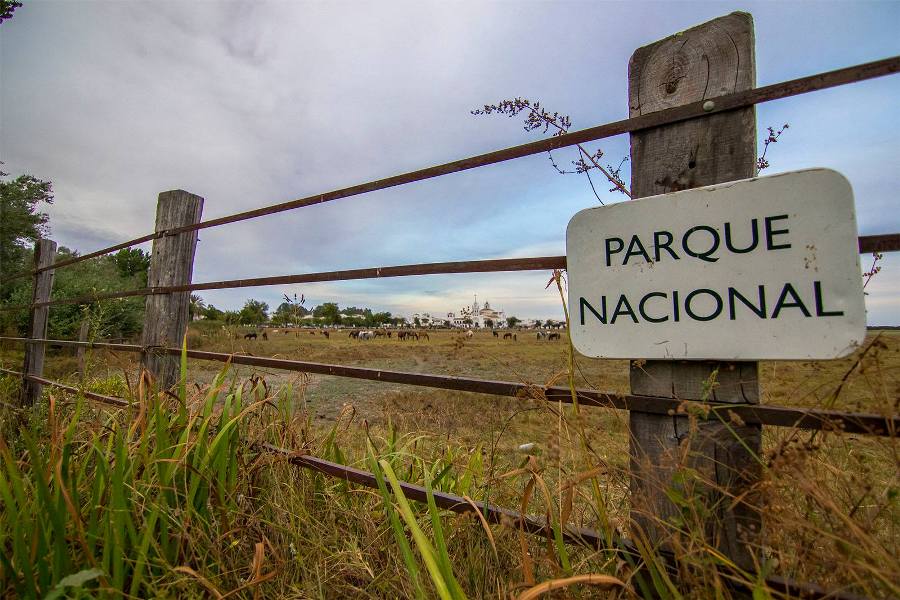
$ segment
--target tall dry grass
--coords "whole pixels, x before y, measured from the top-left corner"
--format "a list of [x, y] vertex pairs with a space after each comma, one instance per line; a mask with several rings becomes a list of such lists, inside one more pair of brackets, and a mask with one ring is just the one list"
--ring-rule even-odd
[[[208, 384], [188, 385], [186, 366], [176, 395], [161, 394], [117, 376], [86, 380], [89, 388], [130, 398], [131, 409], [115, 409], [46, 392], [41, 410], [25, 415], [4, 414], [0, 477], [0, 592], [23, 597], [133, 596], [346, 597], [505, 597], [542, 594], [570, 597], [785, 597], [764, 580], [775, 574], [875, 597], [900, 596], [898, 481], [900, 462], [896, 437], [876, 437], [767, 427], [758, 463], [762, 476], [753, 493], [754, 507], [764, 515], [765, 545], [757, 549], [758, 571], [742, 570], [728, 560], [706, 536], [716, 512], [735, 498], [708, 493], [713, 484], [690, 464], [697, 440], [689, 435], [671, 460], [675, 474], [669, 496], [679, 507], [678, 517], [658, 523], [666, 535], [651, 541], [629, 522], [627, 427], [625, 413], [552, 404], [539, 397], [500, 399], [440, 392], [403, 392], [376, 418], [361, 418], [348, 403], [333, 424], [324, 426], [303, 410], [307, 379], [272, 389], [262, 378], [239, 379], [227, 367]], [[870, 396], [869, 411], [897, 412], [895, 344], [876, 340], [816, 399], [819, 406], [841, 406], [841, 396], [851, 387]], [[548, 524], [545, 536], [525, 535], [515, 521], [489, 526], [474, 514], [460, 515], [404, 500], [396, 485], [401, 480], [542, 516]], [[379, 473], [381, 489], [367, 489], [293, 467], [283, 457], [259, 451], [260, 441]], [[564, 541], [567, 526], [595, 528], [605, 542], [599, 550]], [[19, 386], [13, 378], [0, 378], [0, 400], [11, 404]], [[668, 565], [656, 557], [661, 546], [674, 554]], [[521, 452], [516, 447], [526, 438], [536, 443]], [[694, 426], [705, 418], [702, 413], [689, 413]], [[569, 379], [564, 369], [553, 380]]]

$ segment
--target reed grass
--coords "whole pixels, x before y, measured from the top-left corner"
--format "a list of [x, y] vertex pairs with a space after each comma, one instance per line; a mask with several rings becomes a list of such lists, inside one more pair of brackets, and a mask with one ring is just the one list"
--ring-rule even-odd
[[[900, 596], [900, 499], [898, 439], [771, 428], [765, 431], [758, 504], [768, 530], [757, 572], [742, 571], [708, 543], [705, 534], [717, 509], [708, 496], [689, 492], [710, 484], [684, 461], [669, 496], [681, 509], [679, 518], [664, 523], [667, 539], [650, 541], [628, 521], [627, 462], [603, 439], [621, 439], [622, 418], [608, 415], [598, 422], [588, 409], [577, 410], [526, 399], [471, 402], [468, 396], [437, 391], [369, 423], [348, 403], [331, 423], [323, 425], [304, 409], [309, 379], [271, 386], [263, 376], [239, 377], [229, 365], [204, 383], [192, 384], [184, 361], [176, 394], [158, 393], [145, 381], [103, 373], [84, 382], [91, 390], [127, 397], [130, 408], [113, 408], [47, 391], [39, 409], [22, 415], [4, 408], [0, 445], [0, 594], [19, 597], [274, 597], [325, 598], [600, 597], [735, 598], [734, 581], [743, 582], [754, 598], [784, 597], [765, 583], [765, 577], [776, 574], [876, 597]], [[432, 489], [510, 507], [544, 518], [549, 525], [545, 536], [525, 535], [516, 521], [490, 525], [475, 515], [452, 514], [435, 506]], [[855, 364], [843, 387], [865, 388], [885, 410], [897, 410], [893, 341]], [[297, 468], [282, 457], [259, 451], [260, 441], [372, 471], [380, 484], [373, 490]], [[563, 531], [570, 525], [594, 527], [608, 542], [599, 550], [564, 542]], [[424, 505], [406, 500], [398, 484], [401, 480], [424, 485], [430, 494]], [[430, 426], [437, 403], [460, 428], [444, 431]], [[13, 404], [19, 383], [13, 378], [0, 376], [0, 401]], [[665, 565], [656, 554], [662, 543], [676, 554], [673, 564]], [[526, 434], [539, 442], [525, 453], [514, 448]], [[627, 532], [634, 546], [624, 547], [619, 540]]]

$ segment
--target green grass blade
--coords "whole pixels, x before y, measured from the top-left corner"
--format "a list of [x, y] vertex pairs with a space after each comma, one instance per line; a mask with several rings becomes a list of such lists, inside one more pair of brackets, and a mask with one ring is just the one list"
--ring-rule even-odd
[[397, 543], [399, 547], [410, 578], [413, 582], [417, 598], [422, 600], [426, 597], [422, 586], [418, 567], [399, 519], [393, 507], [390, 494], [387, 489], [382, 471], [377, 460], [371, 443], [367, 441], [368, 451], [368, 461], [377, 483], [383, 502], [384, 508], [389, 520]]
[[401, 487], [398, 479], [387, 461], [381, 459], [380, 465], [392, 488], [399, 511], [412, 535], [438, 594], [444, 600], [452, 600], [453, 597], [438, 565], [435, 550], [422, 531]]

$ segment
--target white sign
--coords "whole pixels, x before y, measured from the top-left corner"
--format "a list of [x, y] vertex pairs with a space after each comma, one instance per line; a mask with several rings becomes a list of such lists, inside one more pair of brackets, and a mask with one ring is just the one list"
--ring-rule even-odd
[[866, 323], [853, 197], [849, 182], [835, 170], [815, 169], [715, 185], [584, 210], [572, 217], [567, 230], [567, 261], [571, 331], [575, 349], [587, 356], [610, 358], [756, 360], [761, 359], [829, 359], [849, 354], [864, 340]]

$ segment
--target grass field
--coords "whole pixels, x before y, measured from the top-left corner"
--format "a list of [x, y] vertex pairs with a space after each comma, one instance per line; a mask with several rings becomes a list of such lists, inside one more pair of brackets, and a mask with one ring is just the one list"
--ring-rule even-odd
[[[277, 435], [277, 441], [368, 470], [372, 453], [388, 459], [400, 477], [422, 482], [423, 465], [445, 465], [449, 489], [561, 521], [607, 531], [629, 531], [627, 413], [589, 407], [576, 414], [548, 403], [324, 376], [235, 367], [225, 376], [231, 391], [252, 375], [263, 376], [279, 410], [246, 424], [244, 435]], [[181, 552], [177, 561], [146, 549], [156, 563], [136, 589], [145, 593], [213, 595], [249, 585], [239, 593], [307, 597], [365, 596], [388, 597], [439, 593], [440, 586], [427, 576], [422, 556], [413, 551], [417, 578], [378, 495], [275, 463], [261, 469], [259, 459], [248, 458], [248, 481], [241, 472], [230, 492], [259, 502], [236, 509], [247, 529], [240, 533], [209, 521], [199, 528], [217, 544], [234, 545], [207, 555]], [[767, 535], [763, 571], [882, 597], [900, 594], [900, 478], [900, 453], [896, 437], [827, 434], [768, 427], [764, 429], [763, 478], [759, 488]], [[518, 332], [518, 341], [502, 340], [482, 331], [469, 340], [447, 331], [429, 331], [429, 341], [354, 340], [344, 332], [269, 335], [269, 340], [246, 340], [208, 324], [194, 324], [188, 337], [189, 348], [539, 384], [567, 385], [567, 344], [537, 340], [533, 332]], [[510, 527], [492, 526], [492, 539], [472, 517], [442, 514], [447, 558], [465, 594], [477, 597], [507, 597], [530, 583], [573, 574], [599, 573], [620, 578], [632, 592], [608, 592], [623, 597], [637, 591], [633, 567], [608, 553], [561, 547], [533, 538], [522, 541]], [[863, 349], [847, 359], [825, 362], [765, 362], [760, 364], [763, 403], [897, 414], [900, 395], [900, 332], [872, 332]], [[716, 560], [695, 533], [703, 528], [703, 510], [691, 505], [684, 522], [671, 526], [684, 560], [679, 563], [680, 593], [664, 581], [655, 587], [663, 597], [727, 595], [721, 579], [708, 569]], [[138, 397], [135, 355], [96, 351], [90, 355], [90, 388]], [[619, 393], [628, 393], [628, 362], [576, 358], [575, 385]], [[187, 394], [199, 402], [223, 366], [217, 363], [190, 361], [187, 379], [198, 384]], [[45, 375], [71, 382], [77, 379], [71, 350], [50, 350]], [[84, 409], [72, 429], [72, 439], [87, 443], [103, 419], [123, 419]], [[1, 365], [17, 370], [21, 365], [21, 348], [4, 344]], [[415, 509], [426, 535], [436, 536], [436, 528], [426, 509]], [[587, 597], [598, 590], [576, 585], [564, 593]], [[517, 448], [533, 442], [532, 460]], [[16, 385], [6, 378], [3, 385], [8, 399]], [[256, 579], [269, 568], [276, 575], [250, 585]], [[39, 425], [35, 435], [48, 435]]]

